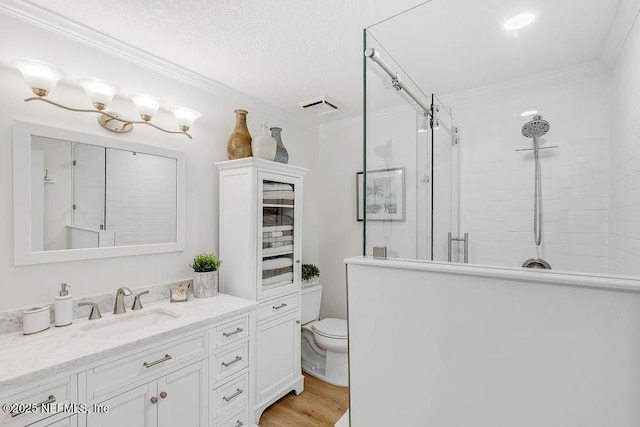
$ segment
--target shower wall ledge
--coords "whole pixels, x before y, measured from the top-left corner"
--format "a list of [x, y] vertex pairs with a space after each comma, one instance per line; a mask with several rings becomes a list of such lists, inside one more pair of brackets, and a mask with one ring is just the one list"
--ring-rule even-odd
[[521, 268], [488, 266], [469, 264], [453, 264], [440, 262], [397, 259], [382, 260], [359, 256], [344, 259], [345, 264], [368, 266], [374, 268], [395, 268], [401, 270], [411, 270], [437, 272], [446, 274], [479, 277], [492, 277], [498, 279], [514, 280], [521, 282], [513, 285], [524, 284], [536, 284], [605, 290], [640, 294], [640, 278], [628, 276], [611, 276], [563, 271], [535, 270]]

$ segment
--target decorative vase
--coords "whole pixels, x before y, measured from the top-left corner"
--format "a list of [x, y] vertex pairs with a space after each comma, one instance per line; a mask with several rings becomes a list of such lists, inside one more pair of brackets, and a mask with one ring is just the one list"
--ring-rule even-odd
[[252, 139], [247, 127], [246, 116], [249, 113], [245, 110], [238, 109], [233, 111], [236, 113], [236, 121], [234, 129], [228, 140], [227, 147], [227, 155], [230, 160], [253, 156], [252, 155], [252, 147], [251, 145]]
[[193, 290], [195, 298], [206, 298], [215, 296], [218, 292], [218, 271], [202, 272], [195, 272], [193, 282]]
[[289, 157], [288, 152], [284, 146], [281, 137], [282, 128], [277, 127], [270, 128], [272, 137], [276, 140], [277, 144], [277, 148], [275, 156], [274, 161], [286, 164], [288, 163]]
[[276, 154], [277, 147], [277, 143], [275, 139], [270, 135], [268, 129], [268, 125], [265, 121], [261, 123], [262, 129], [262, 134], [252, 140], [251, 145], [252, 152], [254, 157], [261, 158], [267, 160], [273, 161]]

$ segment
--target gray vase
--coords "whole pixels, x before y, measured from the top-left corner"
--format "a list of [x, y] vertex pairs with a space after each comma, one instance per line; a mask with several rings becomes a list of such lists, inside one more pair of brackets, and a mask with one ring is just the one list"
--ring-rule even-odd
[[272, 137], [277, 141], [277, 147], [275, 156], [274, 161], [286, 164], [288, 163], [289, 157], [288, 153], [282, 142], [281, 135], [282, 129], [278, 127], [271, 127], [270, 129]]

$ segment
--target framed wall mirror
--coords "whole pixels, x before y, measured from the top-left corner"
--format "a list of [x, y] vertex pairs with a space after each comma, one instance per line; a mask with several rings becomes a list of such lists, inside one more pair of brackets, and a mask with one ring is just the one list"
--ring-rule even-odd
[[25, 122], [14, 121], [13, 144], [14, 186], [14, 265], [21, 265], [180, 251], [184, 249], [185, 219], [185, 157], [183, 152]]

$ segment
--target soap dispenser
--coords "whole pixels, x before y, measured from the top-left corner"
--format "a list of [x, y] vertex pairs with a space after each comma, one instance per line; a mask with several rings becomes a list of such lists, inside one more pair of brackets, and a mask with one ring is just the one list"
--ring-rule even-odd
[[72, 287], [63, 282], [61, 285], [61, 289], [58, 296], [55, 297], [55, 314], [54, 312], [55, 320], [55, 326], [58, 327], [69, 326], [72, 322], [73, 316], [73, 312], [72, 295], [68, 292], [67, 288]]

